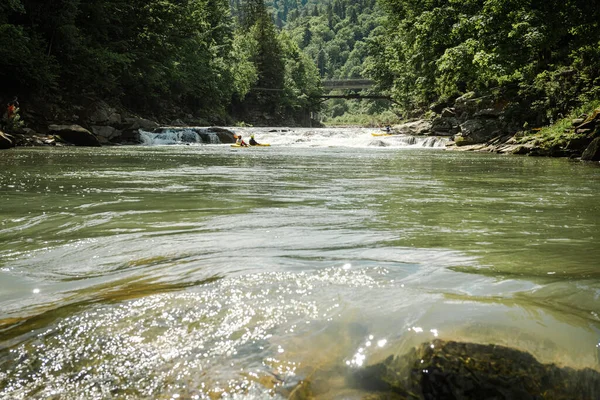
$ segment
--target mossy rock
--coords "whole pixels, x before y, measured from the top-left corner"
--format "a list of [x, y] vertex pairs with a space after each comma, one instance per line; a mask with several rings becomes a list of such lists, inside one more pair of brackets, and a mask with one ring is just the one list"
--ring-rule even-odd
[[473, 144], [473, 141], [466, 137], [460, 136], [458, 135], [454, 137], [454, 142], [456, 146], [464, 146]]
[[594, 399], [600, 398], [600, 373], [592, 369], [576, 370], [569, 368], [560, 368], [553, 364], [541, 364], [531, 354], [502, 346], [435, 340], [424, 344], [401, 357], [391, 356], [382, 362], [351, 373], [348, 378], [354, 386], [372, 392], [364, 399], [377, 400], [395, 398], [418, 399], [524, 399], [554, 399], [561, 400]]

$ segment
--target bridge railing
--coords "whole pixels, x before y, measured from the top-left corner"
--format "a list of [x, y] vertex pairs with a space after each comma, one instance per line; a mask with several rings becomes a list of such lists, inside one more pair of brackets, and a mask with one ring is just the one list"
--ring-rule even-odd
[[323, 80], [322, 84], [325, 89], [367, 89], [372, 87], [376, 84], [373, 80], [365, 79], [348, 79], [346, 80]]

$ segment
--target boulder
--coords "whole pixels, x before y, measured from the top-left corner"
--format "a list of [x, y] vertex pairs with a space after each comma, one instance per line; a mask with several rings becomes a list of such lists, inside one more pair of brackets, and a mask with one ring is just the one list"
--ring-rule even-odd
[[77, 146], [85, 146], [100, 147], [101, 145], [97, 137], [86, 129], [78, 125], [50, 125], [48, 128], [49, 133], [59, 137], [66, 142], [70, 143]]
[[215, 132], [222, 144], [223, 143], [234, 143], [237, 141], [234, 137], [234, 132], [231, 131], [227, 129], [218, 127], [209, 127], [210, 131]]
[[600, 161], [600, 137], [597, 137], [589, 144], [583, 153], [581, 157], [581, 160], [586, 161]]
[[435, 118], [432, 122], [431, 130], [435, 135], [444, 136], [451, 136], [459, 132], [459, 124], [458, 120], [454, 117], [442, 117], [444, 116]]
[[12, 136], [1, 131], [0, 132], [0, 149], [6, 149], [11, 148], [15, 146], [15, 142]]
[[594, 111], [591, 116], [588, 116], [582, 123], [577, 126], [576, 127], [577, 130], [586, 129], [591, 129], [593, 130], [599, 123], [600, 125], [600, 108]]
[[98, 137], [101, 142], [107, 143], [121, 135], [121, 131], [120, 131], [113, 127], [109, 126], [92, 126], [91, 128], [94, 135]]
[[122, 128], [124, 130], [136, 130], [140, 129], [150, 131], [159, 127], [159, 124], [153, 121], [146, 119], [138, 117], [128, 117], [123, 119]]
[[479, 119], [470, 119], [461, 124], [460, 127], [461, 132], [456, 135], [455, 140], [458, 144], [459, 141], [465, 144], [483, 143], [497, 136], [501, 135], [502, 131], [502, 127], [498, 120], [483, 119], [477, 118]]
[[517, 155], [526, 155], [532, 152], [533, 145], [522, 144], [524, 145], [513, 146], [512, 150], [507, 151], [512, 154]]
[[183, 127], [188, 125], [187, 123], [180, 119], [177, 119], [170, 122], [171, 127], [172, 126], [179, 127]]
[[432, 131], [432, 124], [430, 121], [422, 120], [418, 120], [410, 122], [394, 126], [392, 129], [400, 134], [411, 135], [429, 135]]
[[87, 121], [92, 125], [116, 125], [121, 124], [122, 120], [121, 116], [116, 109], [110, 106], [104, 101], [93, 102], [86, 110], [87, 117]]

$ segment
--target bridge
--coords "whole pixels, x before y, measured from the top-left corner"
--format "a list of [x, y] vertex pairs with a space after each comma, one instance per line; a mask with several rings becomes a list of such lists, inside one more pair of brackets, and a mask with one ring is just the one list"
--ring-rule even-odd
[[[323, 89], [327, 92], [330, 92], [334, 90], [358, 90], [369, 89], [376, 85], [375, 81], [368, 79], [338, 79], [334, 80], [325, 80], [321, 81]], [[325, 94], [313, 97], [316, 98], [323, 99], [320, 101], [325, 101], [329, 99], [343, 98], [344, 99], [364, 99], [387, 100], [395, 103], [391, 96], [379, 94], [370, 94], [349, 93], [345, 94], [338, 94], [334, 95], [330, 94]], [[283, 89], [260, 88], [256, 87], [251, 90], [270, 91], [282, 91]]]
[[[340, 90], [358, 90], [369, 89], [376, 85], [375, 81], [368, 79], [341, 79], [337, 80], [324, 80], [321, 82], [325, 91]], [[349, 99], [380, 99], [394, 102], [390, 95], [374, 94], [346, 93], [348, 94], [338, 94], [334, 95], [330, 94], [325, 94], [314, 97], [319, 98], [323, 101], [330, 99], [340, 98]]]
[[323, 80], [322, 84], [325, 89], [336, 90], [350, 90], [369, 89], [375, 85], [375, 81], [367, 79], [341, 79], [337, 80]]

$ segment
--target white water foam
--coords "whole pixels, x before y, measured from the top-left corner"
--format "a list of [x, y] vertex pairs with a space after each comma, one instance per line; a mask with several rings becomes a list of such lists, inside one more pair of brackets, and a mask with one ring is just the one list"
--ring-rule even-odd
[[140, 138], [143, 145], [163, 145], [186, 144], [222, 144], [216, 132], [207, 127], [163, 127], [151, 132], [140, 130]]
[[[253, 134], [258, 142], [281, 147], [364, 147], [421, 148], [444, 148], [448, 140], [442, 137], [428, 136], [395, 135], [391, 136], [373, 136], [372, 133], [381, 133], [373, 129], [365, 128], [264, 128], [230, 127], [225, 129], [233, 133], [241, 134], [247, 143]], [[211, 128], [197, 127], [188, 127], [184, 128], [162, 128], [157, 132], [151, 132], [139, 131], [144, 145], [193, 144], [208, 144], [212, 145], [223, 144], [215, 132], [211, 132]]]

